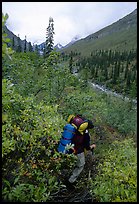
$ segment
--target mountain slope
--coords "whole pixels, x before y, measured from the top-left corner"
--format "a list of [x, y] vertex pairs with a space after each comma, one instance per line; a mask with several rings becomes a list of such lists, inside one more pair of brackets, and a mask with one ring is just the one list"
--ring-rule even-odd
[[[3, 27], [5, 34], [6, 32], [7, 36], [11, 41], [12, 42], [8, 43], [8, 46], [11, 46], [12, 44], [13, 39], [14, 39], [14, 43], [16, 47], [18, 45], [18, 41], [19, 41], [22, 49], [22, 51], [24, 51], [25, 41], [26, 40], [22, 40], [19, 38], [18, 40], [18, 37], [5, 26], [4, 25], [4, 29]], [[30, 46], [28, 41], [27, 43], [26, 41], [27, 50], [29, 50], [29, 46]]]
[[131, 13], [123, 18], [112, 24], [102, 29], [95, 33], [90, 35], [83, 39], [77, 41], [73, 44], [63, 49], [60, 51], [68, 53], [72, 51], [80, 52], [82, 56], [89, 56], [93, 50], [103, 49], [122, 50], [127, 50], [136, 49], [137, 45], [137, 9]]

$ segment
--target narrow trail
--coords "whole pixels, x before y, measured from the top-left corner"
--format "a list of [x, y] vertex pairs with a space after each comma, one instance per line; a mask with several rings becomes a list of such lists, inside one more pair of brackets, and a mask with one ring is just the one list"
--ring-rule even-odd
[[[96, 160], [94, 154], [93, 157], [91, 152], [88, 152], [86, 155], [86, 163], [84, 168], [77, 180], [77, 182], [74, 190], [67, 190], [66, 186], [64, 185], [60, 187], [58, 191], [51, 195], [51, 199], [52, 198], [49, 202], [95, 202], [95, 198], [91, 195], [89, 189], [90, 181], [95, 175], [96, 171], [95, 166], [96, 168]], [[67, 177], [67, 174], [68, 170], [63, 170], [62, 175], [63, 173], [63, 179]]]

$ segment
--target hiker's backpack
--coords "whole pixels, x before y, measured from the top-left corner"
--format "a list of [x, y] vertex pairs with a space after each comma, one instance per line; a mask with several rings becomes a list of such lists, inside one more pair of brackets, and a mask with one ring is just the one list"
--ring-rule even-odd
[[77, 115], [71, 119], [71, 125], [72, 125], [82, 134], [84, 134], [84, 132], [88, 127], [88, 120], [87, 120], [81, 116], [79, 115]]
[[70, 124], [66, 124], [63, 129], [64, 131], [62, 133], [62, 138], [60, 140], [58, 148], [58, 152], [67, 153], [68, 153], [68, 150], [66, 149], [68, 145], [72, 143], [72, 139], [76, 132], [76, 128]]

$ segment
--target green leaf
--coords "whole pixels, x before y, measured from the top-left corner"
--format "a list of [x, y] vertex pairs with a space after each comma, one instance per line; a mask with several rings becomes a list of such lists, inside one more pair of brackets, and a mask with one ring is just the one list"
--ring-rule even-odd
[[11, 188], [10, 183], [8, 180], [4, 179], [3, 180], [9, 188], [10, 186]]
[[14, 181], [14, 185], [18, 182], [19, 178], [20, 177], [16, 177]]

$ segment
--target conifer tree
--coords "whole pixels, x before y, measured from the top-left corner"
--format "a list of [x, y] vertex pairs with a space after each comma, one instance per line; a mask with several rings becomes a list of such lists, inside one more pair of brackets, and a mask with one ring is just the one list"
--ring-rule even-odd
[[72, 73], [73, 63], [73, 53], [72, 50], [70, 54], [69, 57], [70, 55], [69, 65], [70, 73]]
[[95, 78], [99, 77], [98, 76], [98, 71], [99, 67], [96, 66], [95, 69]]
[[120, 70], [121, 64], [119, 60], [117, 63], [117, 79], [120, 75]]
[[113, 84], [116, 84], [117, 76], [117, 62], [116, 60], [113, 70]]
[[106, 65], [104, 68], [104, 74], [105, 80], [108, 80], [108, 70]]
[[29, 43], [29, 52], [32, 52], [33, 50], [31, 43], [30, 41]]
[[124, 79], [126, 79], [128, 74], [128, 68], [129, 62], [127, 60], [126, 67], [124, 77]]
[[128, 71], [126, 81], [126, 87], [129, 88], [131, 84], [131, 74], [129, 69]]
[[25, 35], [25, 39], [24, 48], [24, 52], [28, 51], [27, 50], [27, 44], [26, 37]]
[[37, 44], [35, 46], [35, 51], [38, 55], [39, 54], [39, 50]]
[[21, 41], [18, 33], [18, 40], [17, 44], [18, 42], [16, 51], [18, 52], [22, 52]]
[[50, 53], [53, 49], [54, 42], [54, 38], [53, 35], [55, 34], [54, 31], [54, 21], [52, 17], [50, 17], [49, 20], [49, 26], [47, 27], [46, 38], [45, 48], [44, 53], [45, 51], [44, 55], [45, 57], [49, 56]]
[[15, 41], [13, 36], [12, 41], [12, 48], [14, 51], [15, 45]]

